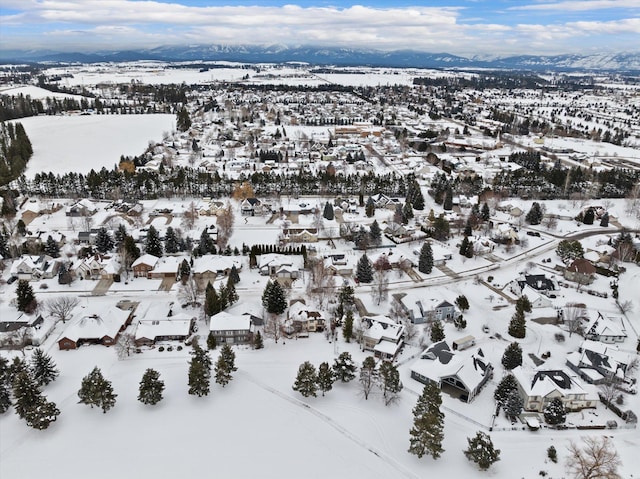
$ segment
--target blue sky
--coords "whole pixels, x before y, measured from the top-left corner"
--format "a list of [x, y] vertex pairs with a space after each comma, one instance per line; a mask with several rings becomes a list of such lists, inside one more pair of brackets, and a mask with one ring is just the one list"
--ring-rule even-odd
[[640, 50], [640, 0], [441, 0], [407, 2], [371, 1], [358, 3], [320, 0], [263, 1], [151, 0], [0, 0], [0, 50], [42, 48], [66, 51], [90, 51], [147, 48], [164, 45], [205, 44], [268, 44], [330, 46], [387, 50], [406, 49], [467, 55], [551, 54], [563, 53], [626, 52]]

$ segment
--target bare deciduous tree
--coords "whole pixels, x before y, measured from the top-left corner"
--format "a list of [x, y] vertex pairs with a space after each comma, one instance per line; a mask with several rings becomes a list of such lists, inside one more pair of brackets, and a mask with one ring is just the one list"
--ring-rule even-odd
[[217, 243], [219, 248], [224, 248], [227, 244], [233, 233], [234, 220], [234, 216], [231, 204], [227, 202], [227, 203], [219, 212], [217, 216]]
[[621, 477], [617, 471], [621, 461], [610, 439], [605, 436], [599, 437], [582, 437], [583, 445], [578, 445], [572, 441], [568, 447], [569, 456], [566, 461], [566, 469], [568, 474], [575, 479], [618, 479]]
[[48, 300], [45, 306], [48, 313], [52, 316], [56, 317], [64, 323], [69, 319], [74, 308], [79, 304], [79, 300], [75, 297], [67, 296], [63, 296]]
[[278, 343], [278, 340], [282, 337], [283, 333], [282, 329], [283, 325], [283, 321], [280, 315], [274, 314], [268, 314], [267, 318], [264, 325], [264, 336], [274, 339], [274, 343]]
[[377, 305], [380, 305], [381, 302], [386, 300], [388, 296], [389, 283], [388, 270], [381, 269], [374, 271], [374, 278], [371, 291], [372, 296]]
[[335, 285], [336, 287], [335, 277], [326, 267], [322, 259], [318, 259], [309, 262], [310, 275], [309, 280], [307, 283], [307, 294], [316, 300], [319, 308], [324, 309], [329, 299], [335, 295]]
[[119, 335], [115, 347], [118, 359], [122, 360], [134, 353], [136, 349], [135, 340], [134, 335], [129, 333], [124, 333]]
[[197, 207], [194, 201], [191, 201], [183, 214], [182, 222], [181, 223], [184, 228], [188, 230], [192, 230], [198, 217], [198, 212]]
[[621, 313], [625, 315], [633, 311], [633, 302], [630, 300], [626, 300], [622, 301], [616, 301], [616, 304]]
[[563, 311], [563, 320], [571, 336], [574, 332], [581, 334], [582, 332], [582, 321], [588, 318], [585, 304], [575, 303], [567, 303]]
[[183, 305], [196, 306], [200, 304], [200, 299], [201, 293], [198, 287], [197, 283], [193, 277], [189, 277], [186, 281], [181, 282], [178, 291], [178, 297], [180, 301]]

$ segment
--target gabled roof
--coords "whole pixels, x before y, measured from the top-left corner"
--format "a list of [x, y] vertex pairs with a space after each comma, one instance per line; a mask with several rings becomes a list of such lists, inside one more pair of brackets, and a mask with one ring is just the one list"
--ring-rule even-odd
[[75, 342], [81, 339], [100, 339], [106, 336], [114, 339], [132, 312], [114, 307], [105, 310], [97, 308], [94, 309], [86, 309], [74, 317], [61, 335], [59, 339], [67, 338]]
[[222, 331], [245, 330], [249, 331], [251, 327], [251, 318], [247, 315], [232, 315], [223, 311], [218, 313], [210, 318], [210, 331]]

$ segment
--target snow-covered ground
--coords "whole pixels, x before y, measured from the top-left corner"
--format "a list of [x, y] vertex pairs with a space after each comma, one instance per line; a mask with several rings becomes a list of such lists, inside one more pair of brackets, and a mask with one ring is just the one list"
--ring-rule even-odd
[[34, 153], [25, 172], [26, 177], [33, 177], [36, 173], [47, 172], [62, 174], [72, 171], [85, 174], [92, 169], [97, 171], [104, 167], [110, 170], [119, 164], [121, 154], [131, 156], [143, 154], [150, 141], [160, 142], [166, 133], [171, 133], [175, 128], [175, 115], [162, 114], [150, 115], [97, 115], [75, 116], [42, 116], [20, 119], [32, 143]]

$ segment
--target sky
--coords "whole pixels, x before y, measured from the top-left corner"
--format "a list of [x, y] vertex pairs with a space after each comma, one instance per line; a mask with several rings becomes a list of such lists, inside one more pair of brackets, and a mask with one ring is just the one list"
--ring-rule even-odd
[[385, 50], [407, 49], [436, 53], [444, 52], [461, 55], [496, 56], [513, 54], [612, 53], [640, 51], [640, 0], [482, 0], [372, 1], [360, 4], [343, 1], [305, 0], [278, 1], [154, 0], [0, 0], [0, 50], [42, 49], [87, 52], [148, 48], [169, 45], [204, 45], [208, 44], [245, 45], [323, 46]]

